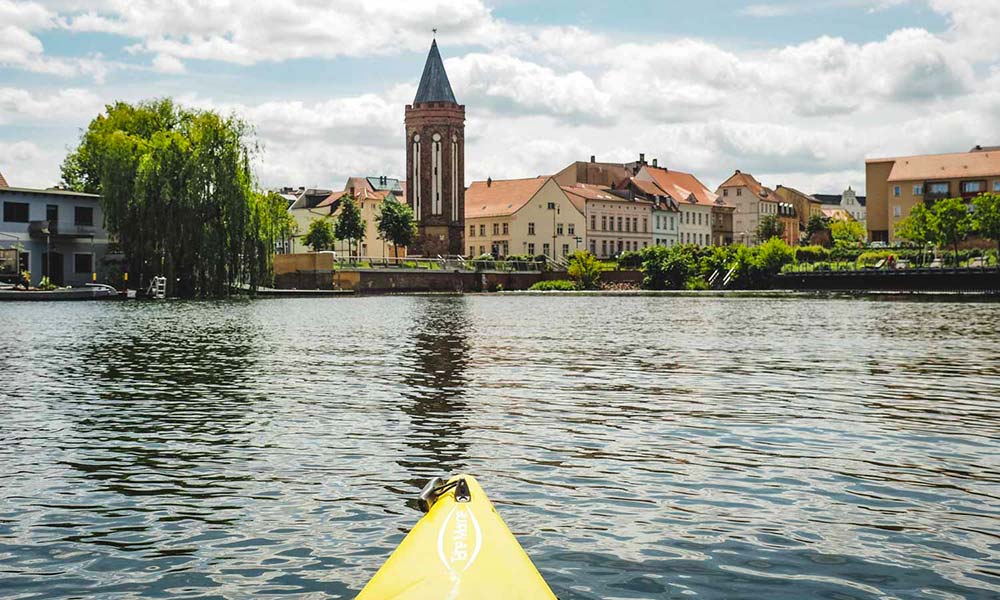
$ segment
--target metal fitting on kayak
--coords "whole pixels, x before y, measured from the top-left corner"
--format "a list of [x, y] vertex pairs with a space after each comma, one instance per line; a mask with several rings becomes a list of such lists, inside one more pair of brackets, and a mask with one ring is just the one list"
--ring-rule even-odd
[[465, 503], [471, 501], [471, 495], [468, 484], [464, 478], [447, 483], [443, 483], [444, 479], [440, 477], [433, 477], [422, 489], [419, 496], [419, 505], [422, 511], [426, 513], [443, 494], [449, 490], [454, 489], [453, 495], [456, 502]]

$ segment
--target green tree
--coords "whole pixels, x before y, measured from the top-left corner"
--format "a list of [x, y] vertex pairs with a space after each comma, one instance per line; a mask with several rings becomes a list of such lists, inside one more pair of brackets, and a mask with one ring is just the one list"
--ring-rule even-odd
[[87, 126], [76, 149], [70, 152], [62, 164], [63, 185], [74, 190], [100, 194], [106, 228], [118, 241], [133, 282], [163, 275], [176, 284], [170, 292], [182, 296], [218, 296], [230, 294], [239, 283], [254, 289], [270, 281], [274, 245], [287, 225], [287, 206], [276, 195], [258, 193], [250, 166], [251, 158], [257, 150], [250, 127], [237, 117], [225, 117], [210, 111], [187, 110], [165, 99], [131, 104], [120, 102], [110, 105]]
[[341, 199], [341, 208], [334, 231], [335, 237], [339, 240], [344, 240], [348, 241], [349, 247], [349, 253], [356, 255], [354, 243], [359, 241], [365, 236], [365, 221], [362, 219], [360, 207], [351, 196], [345, 194]]
[[580, 289], [593, 289], [597, 288], [601, 272], [600, 264], [594, 255], [587, 251], [576, 251], [570, 258], [567, 272]]
[[756, 231], [757, 241], [764, 242], [772, 238], [781, 238], [784, 232], [784, 227], [777, 215], [764, 215], [760, 220]]
[[830, 234], [830, 219], [824, 215], [814, 214], [808, 219], [805, 235], [805, 240], [811, 244], [818, 244], [828, 247], [832, 241], [832, 237]]
[[829, 223], [830, 233], [835, 247], [857, 247], [863, 244], [866, 238], [866, 232], [864, 227], [861, 223], [851, 220], [834, 220]]
[[1000, 194], [987, 193], [974, 198], [972, 202], [973, 212], [971, 217], [975, 232], [982, 237], [996, 242], [998, 249], [998, 261], [1000, 261]]
[[936, 241], [940, 246], [949, 245], [953, 247], [957, 266], [959, 257], [958, 250], [958, 245], [968, 234], [971, 228], [971, 221], [968, 209], [964, 201], [959, 198], [938, 200], [931, 209], [932, 213], [930, 223]]
[[307, 232], [303, 238], [303, 243], [312, 248], [314, 252], [329, 250], [333, 247], [335, 240], [333, 227], [328, 219], [324, 217], [312, 221], [309, 225]]
[[934, 241], [934, 232], [931, 226], [931, 219], [932, 213], [923, 202], [918, 202], [911, 210], [909, 215], [897, 224], [895, 232], [896, 236], [922, 246], [927, 243]]
[[376, 219], [380, 237], [393, 245], [396, 258], [398, 258], [399, 247], [411, 246], [416, 236], [416, 225], [411, 207], [406, 203], [395, 200], [393, 196], [388, 196], [382, 203], [379, 214]]
[[695, 255], [695, 247], [688, 245], [676, 245], [671, 247], [653, 246], [647, 247], [641, 251], [643, 255], [643, 287], [647, 289], [661, 290], [666, 289], [684, 289], [689, 279], [697, 275], [698, 261]]

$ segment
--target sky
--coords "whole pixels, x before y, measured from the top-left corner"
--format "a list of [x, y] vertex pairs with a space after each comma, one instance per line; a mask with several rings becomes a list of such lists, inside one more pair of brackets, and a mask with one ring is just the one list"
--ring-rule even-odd
[[669, 168], [691, 172], [713, 189], [737, 169], [752, 173], [767, 186], [784, 185], [815, 193], [838, 193], [848, 186], [863, 190], [865, 157], [965, 151], [974, 146], [1000, 143], [1000, 0], [776, 0], [753, 3], [730, 0], [549, 0], [0, 0], [0, 171], [14, 187], [47, 187], [59, 183], [59, 165], [90, 121], [112, 102], [172, 97], [186, 106], [237, 115], [254, 126], [260, 149], [253, 163], [261, 187], [302, 186], [341, 189], [348, 176], [404, 175], [403, 107], [413, 99], [434, 29], [456, 97], [466, 108], [466, 182], [553, 174], [575, 160], [632, 161], [641, 153]]

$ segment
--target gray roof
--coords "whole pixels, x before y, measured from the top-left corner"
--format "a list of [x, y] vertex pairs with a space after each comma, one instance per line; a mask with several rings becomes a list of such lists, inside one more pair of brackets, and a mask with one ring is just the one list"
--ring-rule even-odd
[[81, 198], [86, 198], [99, 199], [100, 195], [53, 188], [49, 189], [24, 188], [16, 187], [0, 187], [0, 192], [30, 194], [50, 195], [61, 196], [69, 196]]
[[449, 81], [435, 40], [432, 43], [413, 104], [425, 102], [447, 102], [457, 104]]

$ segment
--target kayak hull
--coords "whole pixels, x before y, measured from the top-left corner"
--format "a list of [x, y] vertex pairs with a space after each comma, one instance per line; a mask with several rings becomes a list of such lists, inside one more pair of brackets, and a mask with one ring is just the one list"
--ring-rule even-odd
[[454, 488], [439, 497], [359, 594], [358, 600], [490, 599], [511, 598], [552, 599], [556, 598], [529, 558], [501, 518], [476, 480], [468, 475], [458, 475], [450, 479], [449, 483], [464, 479], [468, 486], [469, 498], [467, 502], [456, 501]]

